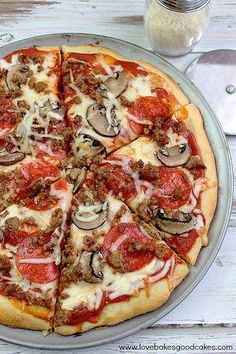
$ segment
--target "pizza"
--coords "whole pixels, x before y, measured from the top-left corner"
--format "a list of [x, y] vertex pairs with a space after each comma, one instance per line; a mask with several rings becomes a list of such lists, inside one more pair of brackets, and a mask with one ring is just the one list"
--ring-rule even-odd
[[[103, 203], [90, 199], [90, 203], [82, 204], [78, 198], [75, 202], [72, 211], [72, 218], [74, 222], [71, 227], [71, 235], [69, 247], [65, 249], [56, 314], [54, 320], [55, 332], [62, 334], [69, 334], [90, 329], [102, 325], [111, 325], [156, 308], [166, 301], [170, 293], [183, 279], [188, 272], [188, 268], [185, 262], [159, 238], [159, 232], [144, 222], [137, 220], [125, 203], [109, 195]], [[145, 303], [140, 307], [140, 301]], [[72, 280], [68, 285], [68, 279]], [[94, 220], [96, 213], [98, 217]], [[70, 254], [72, 248], [74, 253]]]
[[217, 203], [217, 177], [214, 156], [205, 131], [200, 111], [190, 102], [177, 84], [159, 69], [145, 62], [127, 59], [108, 49], [93, 44], [73, 47], [36, 47], [20, 49], [0, 59], [0, 299], [0, 323], [13, 327], [56, 332], [63, 335], [83, 332], [96, 327], [112, 325], [156, 309], [166, 302], [174, 290], [186, 277], [192, 265], [196, 264], [201, 248], [208, 245], [208, 232]]

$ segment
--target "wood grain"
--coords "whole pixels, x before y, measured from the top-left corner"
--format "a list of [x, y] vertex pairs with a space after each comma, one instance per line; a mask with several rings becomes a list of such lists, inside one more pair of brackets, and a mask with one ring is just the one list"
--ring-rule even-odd
[[[230, 148], [234, 165], [234, 184], [235, 188], [233, 206], [228, 229], [225, 239], [219, 253], [212, 266], [204, 278], [191, 294], [176, 308], [170, 313], [151, 327], [125, 339], [101, 347], [82, 350], [66, 351], [71, 354], [80, 353], [86, 354], [103, 353], [153, 353], [155, 351], [127, 349], [123, 352], [118, 345], [140, 343], [144, 345], [150, 345], [154, 343], [170, 345], [196, 344], [233, 345], [235, 349], [226, 351], [217, 350], [217, 353], [236, 353], [236, 244], [235, 240], [236, 234], [236, 137], [227, 137]], [[10, 42], [32, 36], [50, 33], [65, 32], [84, 32], [108, 35], [135, 43], [146, 48], [150, 48], [143, 24], [143, 19], [145, 0], [105, 0], [99, 1], [93, 0], [21, 1], [16, 0], [12, 1], [0, 0], [0, 46]], [[204, 51], [223, 48], [236, 49], [236, 0], [213, 0], [211, 5], [209, 26], [202, 39], [190, 54], [177, 58], [166, 58], [170, 62], [184, 72], [189, 64]], [[37, 354], [45, 351], [24, 348], [0, 341], [0, 354], [12, 354], [18, 353]], [[190, 350], [182, 353], [200, 353], [201, 351]], [[163, 353], [177, 353], [172, 349]], [[54, 354], [59, 351], [49, 351]]]
[[45, 1], [41, 0], [41, 1], [37, 0], [29, 1], [30, 0], [22, 1], [11, 1], [1, 0], [0, 5], [1, 21], [6, 22], [14, 17], [20, 16], [24, 16], [26, 14], [30, 13], [34, 7], [43, 6], [48, 6], [57, 3], [57, 1]]

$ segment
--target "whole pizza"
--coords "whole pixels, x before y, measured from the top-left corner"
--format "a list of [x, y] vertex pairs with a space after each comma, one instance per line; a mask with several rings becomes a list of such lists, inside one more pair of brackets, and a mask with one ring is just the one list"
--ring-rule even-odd
[[217, 203], [217, 178], [214, 157], [205, 132], [200, 112], [170, 78], [157, 68], [144, 62], [129, 60], [108, 49], [92, 45], [72, 47], [36, 47], [17, 50], [0, 60], [0, 310], [0, 323], [8, 326], [56, 332], [65, 335], [86, 331], [94, 327], [111, 325], [158, 308], [167, 300], [174, 288], [180, 284], [196, 261], [202, 247], [208, 244], [207, 234]]

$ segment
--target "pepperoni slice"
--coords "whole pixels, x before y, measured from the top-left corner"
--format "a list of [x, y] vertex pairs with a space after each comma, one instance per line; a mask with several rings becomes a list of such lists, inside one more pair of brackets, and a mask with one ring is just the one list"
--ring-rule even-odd
[[157, 87], [159, 88], [155, 88], [152, 92], [154, 92], [159, 99], [162, 99], [168, 97], [168, 93], [165, 89], [161, 88]]
[[[144, 121], [142, 120], [147, 120], [153, 123], [158, 120], [164, 117], [166, 117], [170, 115], [169, 107], [157, 97], [151, 96], [147, 96], [145, 97], [141, 97], [134, 101], [132, 105], [129, 107], [128, 112], [137, 118], [137, 120]], [[129, 118], [129, 123], [134, 132], [138, 135], [144, 134], [145, 128], [149, 127], [148, 126], [144, 124], [140, 124], [130, 119]]]
[[51, 184], [51, 186], [47, 186], [43, 191], [34, 197], [30, 198], [28, 197], [22, 201], [23, 204], [30, 209], [39, 211], [51, 209], [52, 208], [58, 204], [59, 198], [55, 195], [49, 194], [53, 191], [67, 191], [68, 189], [68, 184], [66, 180], [64, 179], [60, 179]]
[[9, 233], [11, 232], [4, 233], [4, 243], [7, 243], [11, 245], [11, 246], [15, 246], [19, 245], [22, 241], [28, 237], [28, 233], [27, 233], [23, 231], [18, 231], [13, 233]]
[[21, 200], [27, 198], [30, 192], [29, 187], [32, 182], [41, 178], [45, 179], [46, 178], [54, 178], [59, 176], [60, 172], [58, 168], [54, 165], [48, 162], [42, 160], [39, 160], [32, 162], [22, 165], [18, 170], [16, 174], [16, 191], [17, 197]]
[[117, 65], [121, 65], [121, 67], [123, 67], [125, 75], [126, 73], [127, 75], [132, 74], [132, 76], [146, 76], [148, 75], [148, 71], [144, 68], [143, 68], [138, 64], [134, 62], [124, 61], [122, 61], [116, 60], [114, 64]]
[[[55, 280], [59, 277], [59, 272], [58, 268], [54, 262], [50, 263], [42, 263], [38, 264], [34, 263], [22, 263], [22, 260], [27, 259], [42, 259], [46, 259], [45, 253], [43, 250], [43, 244], [38, 245], [33, 243], [32, 235], [28, 237], [18, 246], [16, 254], [16, 265], [18, 270], [24, 278], [32, 282], [41, 284], [45, 284], [51, 282]], [[37, 235], [34, 236], [37, 237]]]
[[32, 210], [42, 211], [46, 210], [51, 209], [55, 206], [56, 206], [58, 202], [58, 198], [49, 195], [45, 192], [40, 194], [39, 195], [32, 199], [31, 198], [27, 198], [22, 201], [23, 205]]
[[10, 130], [16, 123], [18, 119], [18, 114], [16, 110], [16, 108], [12, 100], [4, 98], [5, 97], [0, 97], [0, 129], [8, 129]]
[[54, 165], [46, 161], [40, 160], [39, 160], [25, 164], [21, 166], [20, 171], [24, 178], [29, 182], [41, 177], [43, 178], [50, 177], [57, 177], [60, 173], [59, 169]]
[[94, 323], [95, 323], [98, 321], [98, 317], [100, 313], [106, 304], [106, 294], [104, 291], [103, 295], [102, 300], [99, 307], [95, 310], [90, 310], [86, 307], [76, 309], [71, 312], [68, 319], [67, 324], [72, 325], [77, 325], [80, 323], [87, 321]]
[[139, 242], [145, 244], [149, 244], [155, 248], [155, 241], [146, 237], [141, 231], [139, 225], [132, 223], [122, 223], [111, 228], [109, 232], [105, 235], [104, 242], [102, 248], [102, 253], [107, 262], [109, 263], [109, 259], [112, 252], [112, 250], [116, 249], [115, 245], [118, 245], [117, 250], [121, 255], [123, 259], [127, 262], [128, 270], [130, 273], [144, 267], [146, 265], [151, 262], [155, 255], [153, 251], [143, 250], [132, 252], [129, 251], [129, 246], [135, 242]]
[[188, 232], [188, 237], [181, 237], [181, 235], [174, 235], [169, 239], [167, 241], [169, 246], [173, 247], [176, 251], [182, 255], [186, 255], [189, 252], [198, 236], [198, 235], [196, 230], [192, 230]]
[[[186, 174], [181, 170], [177, 168], [168, 168], [160, 165], [157, 169], [157, 181], [152, 197], [152, 201], [160, 207], [170, 209], [175, 209], [180, 207], [186, 203], [189, 198], [191, 191], [191, 185], [189, 180]], [[153, 183], [156, 181], [152, 181]]]
[[134, 198], [137, 194], [137, 192], [133, 178], [127, 173], [123, 170], [121, 166], [117, 165], [105, 164], [103, 166], [104, 169], [108, 169], [111, 173], [112, 177], [111, 179], [107, 179], [105, 183], [109, 193], [110, 189], [111, 190], [117, 195], [121, 195], [123, 199], [127, 202]]

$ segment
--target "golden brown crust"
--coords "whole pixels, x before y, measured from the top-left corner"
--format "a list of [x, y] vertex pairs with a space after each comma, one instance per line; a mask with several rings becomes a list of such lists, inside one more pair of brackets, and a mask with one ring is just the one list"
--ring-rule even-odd
[[54, 56], [55, 54], [58, 55], [59, 59], [59, 64], [61, 64], [62, 60], [62, 58], [61, 51], [59, 47], [41, 46], [43, 47], [35, 47], [39, 50], [44, 51], [51, 53], [53, 52]]
[[39, 46], [41, 47], [36, 47], [37, 50], [45, 51], [52, 52], [50, 51], [55, 51], [59, 53], [61, 53], [60, 48], [56, 46]]
[[33, 305], [25, 305], [25, 303], [19, 300], [7, 298], [7, 297], [0, 295], [0, 323], [8, 326], [22, 328], [37, 330], [48, 330], [52, 327], [50, 323], [52, 318], [53, 312], [50, 310], [41, 306]]
[[215, 160], [213, 152], [211, 148], [203, 125], [203, 121], [200, 113], [198, 109], [192, 104], [188, 104], [186, 108], [188, 112], [188, 117], [185, 121], [187, 125], [189, 130], [193, 133], [196, 140], [198, 146], [201, 152], [202, 158], [206, 168], [207, 187], [201, 194], [201, 211], [205, 218], [205, 230], [202, 234], [203, 246], [206, 246], [208, 243], [207, 235], [211, 222], [213, 218], [217, 203], [218, 183], [216, 169]]
[[173, 94], [176, 98], [180, 104], [185, 105], [189, 103], [188, 99], [186, 96], [175, 82], [166, 74], [162, 71], [156, 67], [143, 61], [134, 60], [128, 59], [122, 56], [116, 52], [110, 49], [101, 47], [97, 45], [93, 45], [89, 44], [91, 45], [71, 46], [63, 46], [63, 55], [65, 59], [66, 59], [69, 53], [79, 53], [94, 54], [98, 53], [105, 54], [109, 55], [119, 60], [128, 61], [137, 63], [147, 69], [148, 71], [153, 72], [157, 74], [164, 79], [165, 82], [167, 83]]
[[109, 325], [113, 325], [136, 316], [145, 313], [152, 311], [156, 309], [166, 302], [174, 288], [179, 285], [188, 273], [188, 268], [184, 262], [176, 265], [174, 273], [169, 279], [166, 278], [150, 286], [150, 294], [151, 295], [147, 296], [147, 292], [143, 288], [137, 297], [133, 297], [128, 301], [119, 302], [107, 305], [102, 312], [99, 319], [98, 323], [85, 322], [77, 326], [61, 326], [55, 328], [55, 332], [59, 333], [63, 335], [68, 335], [79, 332], [83, 332], [95, 327], [105, 326]]

